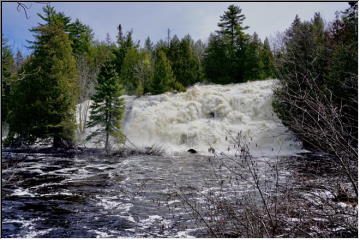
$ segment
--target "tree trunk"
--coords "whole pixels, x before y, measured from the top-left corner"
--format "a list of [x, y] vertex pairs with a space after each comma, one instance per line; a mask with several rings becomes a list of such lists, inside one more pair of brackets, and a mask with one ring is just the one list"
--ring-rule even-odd
[[108, 101], [106, 101], [106, 105], [107, 109], [106, 111], [106, 115], [105, 122], [106, 120], [105, 130], [106, 136], [105, 147], [106, 153], [107, 155], [111, 154], [108, 152], [110, 152], [109, 145], [109, 129], [110, 121], [109, 110], [108, 110], [110, 106], [108, 105], [110, 105]]
[[109, 155], [110, 153], [110, 151], [109, 146], [110, 148], [109, 143], [109, 134], [110, 133], [106, 132], [106, 139], [105, 146], [106, 154]]

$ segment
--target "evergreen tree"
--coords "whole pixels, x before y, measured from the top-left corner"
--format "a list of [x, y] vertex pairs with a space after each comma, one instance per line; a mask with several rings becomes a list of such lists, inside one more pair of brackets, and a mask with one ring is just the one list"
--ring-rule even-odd
[[67, 29], [71, 21], [71, 18], [64, 15], [64, 13], [60, 13], [56, 12], [55, 8], [50, 6], [51, 5], [46, 5], [46, 6], [42, 8], [43, 12], [43, 14], [40, 13], [36, 14], [45, 22], [43, 23], [39, 23], [39, 26], [45, 26], [56, 25], [63, 29], [66, 32], [69, 30]]
[[181, 52], [180, 59], [179, 59], [181, 67], [180, 69], [181, 73], [174, 76], [176, 76], [176, 80], [184, 86], [187, 87], [202, 81], [202, 74], [200, 64], [200, 60], [196, 55], [195, 50], [194, 43], [190, 36], [188, 35], [181, 40], [180, 47]]
[[224, 84], [245, 81], [244, 77], [245, 49], [249, 36], [243, 32], [249, 27], [242, 25], [245, 18], [240, 8], [234, 5], [230, 5], [225, 13], [220, 18], [220, 22], [218, 25], [220, 30], [216, 31], [217, 35], [210, 37], [209, 44], [205, 54], [204, 62], [206, 75], [209, 80], [216, 83], [220, 83]]
[[327, 60], [328, 65], [326, 74], [324, 73], [327, 78], [325, 85], [331, 92], [331, 96], [338, 106], [342, 111], [343, 128], [344, 126], [350, 134], [352, 140], [347, 140], [354, 146], [358, 147], [358, 64], [358, 2], [349, 2], [349, 8], [344, 11], [332, 24], [329, 30], [329, 39], [326, 49], [330, 49], [330, 55]]
[[133, 48], [128, 51], [123, 62], [120, 78], [123, 83], [128, 94], [135, 94], [139, 96], [144, 94], [144, 87], [148, 84], [151, 70], [151, 63], [150, 56], [144, 52], [141, 52]]
[[15, 75], [15, 68], [13, 55], [11, 50], [7, 43], [7, 39], [3, 38], [3, 35], [2, 38], [2, 49], [1, 60], [2, 64], [1, 65], [1, 81], [2, 88], [1, 95], [1, 122], [3, 122], [7, 121], [7, 117], [9, 110], [9, 101], [10, 93]]
[[234, 5], [230, 5], [225, 13], [220, 18], [221, 23], [218, 23], [218, 27], [221, 29], [217, 31], [218, 34], [224, 38], [233, 50], [234, 50], [236, 46], [235, 46], [239, 39], [244, 38], [244, 34], [243, 31], [249, 28], [246, 26], [242, 26], [243, 22], [245, 19], [245, 15], [241, 13], [242, 11], [239, 7]]
[[275, 65], [273, 53], [272, 53], [268, 39], [266, 38], [264, 41], [264, 43], [261, 52], [261, 58], [263, 65], [263, 78], [270, 78], [275, 77]]
[[182, 86], [177, 83], [174, 76], [173, 72], [171, 68], [171, 65], [165, 54], [162, 50], [158, 50], [156, 54], [155, 66], [154, 71], [154, 75], [152, 83], [151, 92], [154, 94], [160, 94], [171, 90], [172, 89], [181, 90]]
[[175, 34], [170, 43], [169, 47], [165, 49], [169, 60], [171, 64], [172, 69], [177, 82], [186, 87], [194, 84], [202, 80], [201, 63], [195, 52], [195, 45], [193, 41], [189, 35], [186, 36], [180, 41]]
[[169, 47], [167, 43], [166, 41], [165, 43], [165, 41], [161, 39], [156, 43], [155, 48], [156, 51], [161, 50], [166, 53], [167, 53], [167, 51]]
[[230, 61], [229, 55], [227, 54], [226, 47], [225, 43], [222, 38], [216, 35], [210, 34], [208, 46], [205, 51], [204, 60], [203, 62], [204, 66], [204, 71], [208, 80], [215, 83], [222, 84], [226, 84], [231, 82], [232, 78], [229, 74], [231, 70]]
[[262, 61], [261, 55], [262, 43], [257, 34], [255, 32], [253, 35], [244, 47], [244, 54], [242, 64], [242, 69], [244, 69], [244, 80], [249, 81], [247, 80], [252, 80], [263, 79], [264, 75], [263, 71], [264, 65]]
[[[344, 117], [342, 122], [344, 130], [348, 125], [354, 135], [352, 139], [357, 139], [357, 128], [352, 125], [355, 119], [349, 116], [357, 116], [357, 108], [352, 107], [354, 97], [357, 96], [357, 51], [353, 51], [357, 49], [357, 35], [354, 25], [348, 29], [348, 33], [352, 34], [350, 38], [344, 39], [337, 42], [336, 36], [342, 38], [346, 36], [344, 22], [340, 22], [335, 21], [328, 34], [325, 30], [324, 23], [319, 13], [316, 12], [312, 20], [303, 22], [296, 16], [291, 26], [286, 32], [284, 39], [285, 44], [285, 48], [281, 56], [280, 63], [278, 67], [280, 75], [281, 87], [276, 93], [277, 99], [289, 98], [285, 101], [279, 101], [275, 102], [275, 109], [287, 125], [292, 118], [301, 118], [304, 114], [299, 107], [293, 107], [294, 103], [298, 106], [305, 108], [307, 107], [302, 99], [298, 99], [297, 96], [303, 96], [319, 98], [319, 101], [331, 101], [331, 103], [337, 105]], [[303, 135], [303, 139], [311, 145], [313, 143], [311, 138]], [[293, 93], [287, 97], [287, 93]], [[309, 110], [307, 114], [313, 113]]]
[[152, 53], [154, 49], [153, 43], [151, 42], [150, 37], [147, 37], [144, 44], [144, 49], [149, 52]]
[[93, 39], [93, 35], [92, 31], [89, 26], [84, 25], [77, 19], [71, 24], [71, 18], [66, 16], [61, 12], [57, 12], [54, 7], [49, 6], [51, 5], [46, 5], [43, 9], [43, 14], [38, 13], [38, 15], [45, 23], [40, 24], [40, 26], [47, 26], [55, 24], [62, 28], [64, 32], [68, 34], [68, 36], [71, 41], [71, 45], [73, 52], [74, 56], [79, 56], [89, 51], [90, 46]]
[[102, 66], [97, 79], [98, 83], [95, 95], [92, 97], [93, 103], [91, 107], [90, 120], [87, 125], [87, 127], [101, 126], [94, 132], [88, 136], [88, 140], [95, 136], [102, 135], [105, 139], [105, 149], [108, 155], [111, 149], [110, 142], [110, 137], [112, 137], [119, 143], [123, 143], [125, 137], [121, 131], [121, 120], [123, 117], [124, 107], [125, 105], [122, 97], [123, 93], [123, 88], [122, 86], [114, 65], [110, 60]]
[[50, 137], [54, 139], [53, 147], [68, 146], [73, 143], [76, 125], [74, 117], [75, 113], [75, 106], [78, 94], [76, 62], [72, 54], [71, 42], [63, 30], [61, 25], [55, 21], [48, 24], [43, 24], [30, 30], [35, 33], [36, 40], [32, 46], [34, 50], [33, 55], [26, 63], [21, 71], [23, 78], [16, 83], [11, 103], [11, 111], [9, 115], [9, 120], [11, 135], [10, 137], [17, 133], [21, 140], [30, 143], [37, 138], [46, 138]]
[[175, 34], [169, 43], [168, 46], [162, 46], [161, 48], [157, 48], [159, 52], [160, 50], [164, 52], [171, 65], [171, 68], [174, 74], [175, 78], [179, 79], [183, 69], [182, 66], [182, 59], [181, 43], [179, 39], [176, 34]]
[[19, 69], [23, 63], [25, 59], [24, 58], [21, 52], [18, 50], [15, 56], [15, 65], [17, 69]]
[[69, 25], [65, 28], [69, 33], [69, 38], [72, 42], [72, 46], [73, 52], [75, 56], [79, 56], [85, 53], [89, 53], [91, 43], [93, 39], [93, 35], [92, 30], [89, 26], [82, 24], [77, 18], [74, 23], [68, 24]]
[[121, 70], [124, 60], [125, 57], [127, 53], [130, 49], [138, 49], [139, 45], [134, 42], [132, 38], [132, 31], [128, 31], [126, 35], [123, 34], [121, 24], [119, 24], [118, 28], [117, 43], [117, 47], [113, 52], [115, 56], [114, 61], [114, 62], [118, 75], [121, 75]]

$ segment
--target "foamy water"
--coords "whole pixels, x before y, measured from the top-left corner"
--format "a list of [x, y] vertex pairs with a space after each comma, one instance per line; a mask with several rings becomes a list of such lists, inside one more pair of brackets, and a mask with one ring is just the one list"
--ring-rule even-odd
[[[154, 145], [163, 147], [167, 153], [172, 154], [183, 153], [192, 148], [205, 155], [211, 154], [207, 151], [211, 146], [218, 152], [226, 151], [234, 152], [231, 136], [236, 136], [239, 132], [247, 138], [252, 155], [259, 156], [292, 155], [304, 151], [301, 144], [289, 129], [284, 126], [272, 109], [273, 87], [277, 80], [263, 80], [237, 84], [221, 85], [196, 85], [180, 93], [166, 93], [158, 95], [150, 95], [139, 97], [125, 96], [126, 108], [123, 124], [123, 131], [129, 140], [127, 144], [135, 144], [138, 148]], [[98, 141], [101, 137], [86, 143], [87, 147], [102, 147], [103, 143]], [[87, 129], [85, 135], [91, 134], [96, 128]]]
[[226, 151], [231, 144], [230, 136], [236, 136], [239, 132], [249, 140], [252, 153], [256, 155], [290, 155], [302, 151], [302, 147], [291, 132], [284, 126], [274, 112], [272, 106], [272, 91], [275, 80], [266, 80], [238, 84], [222, 85], [196, 85], [181, 93], [168, 93], [152, 96], [145, 96], [138, 98], [126, 97], [127, 105], [127, 114], [125, 118], [124, 132], [129, 139], [138, 146], [148, 146], [153, 144], [162, 146], [170, 153], [183, 152], [192, 147], [203, 154], [207, 154], [210, 145], [218, 151]]

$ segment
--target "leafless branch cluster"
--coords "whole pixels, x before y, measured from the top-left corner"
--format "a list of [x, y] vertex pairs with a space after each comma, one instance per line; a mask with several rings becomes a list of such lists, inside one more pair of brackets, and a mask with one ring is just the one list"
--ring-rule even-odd
[[277, 161], [272, 162], [260, 161], [254, 159], [250, 153], [246, 140], [240, 133], [235, 137], [230, 136], [233, 147], [236, 151], [234, 155], [228, 155], [224, 153], [219, 154], [212, 149], [214, 156], [209, 158], [209, 164], [212, 168], [213, 175], [212, 178], [217, 182], [218, 186], [209, 188], [201, 195], [199, 200], [188, 195], [183, 195], [179, 192], [178, 197], [200, 225], [205, 226], [211, 237], [272, 237], [276, 236], [278, 227], [278, 206], [279, 181], [280, 177], [277, 167]]
[[[23, 11], [24, 11], [24, 13], [27, 19], [29, 19], [30, 18], [27, 12], [27, 10], [29, 10], [30, 9], [32, 5], [31, 3], [28, 5], [23, 2], [16, 2], [17, 4], [17, 10], [18, 12]], [[48, 4], [51, 2], [35, 2], [37, 3], [44, 4]]]
[[217, 187], [208, 188], [196, 197], [178, 192], [177, 197], [200, 226], [205, 229], [211, 237], [332, 237], [350, 237], [357, 235], [357, 202], [341, 195], [335, 187], [341, 184], [341, 179], [330, 178], [334, 185], [328, 186], [328, 182], [322, 182], [321, 177], [314, 176], [315, 181], [300, 181], [301, 177], [295, 172], [287, 176], [281, 159], [264, 160], [259, 158], [255, 158], [251, 155], [245, 138], [240, 133], [232, 139], [236, 153], [230, 156], [223, 153], [219, 154], [215, 152], [213, 157], [209, 158], [209, 163], [213, 170], [213, 174], [210, 178], [217, 182]]
[[95, 91], [96, 77], [99, 71], [99, 68], [91, 68], [88, 63], [86, 57], [82, 55], [78, 57], [77, 62], [79, 81], [79, 86], [81, 94], [79, 96], [79, 101], [78, 99], [79, 104], [77, 105], [78, 115], [78, 135], [80, 136], [85, 133], [86, 122], [88, 119], [88, 115], [91, 103], [91, 101], [88, 101], [94, 93]]
[[[286, 80], [280, 80], [280, 84], [275, 89], [276, 100], [287, 105], [287, 119], [283, 119], [284, 123], [300, 137], [304, 141], [316, 148], [315, 150], [332, 154], [342, 173], [346, 175], [351, 183], [354, 193], [358, 196], [357, 169], [358, 154], [357, 137], [357, 127], [354, 127], [354, 122], [357, 122], [357, 116], [350, 116], [345, 114], [343, 109], [357, 108], [358, 104], [357, 98], [348, 98], [346, 103], [333, 101], [334, 96], [331, 91], [318, 81], [318, 76], [314, 76], [311, 66], [307, 66], [300, 64], [292, 63], [292, 58], [283, 60], [288, 64], [292, 64], [298, 68], [297, 71], [287, 73]], [[348, 82], [346, 87], [357, 91], [357, 84], [354, 85], [357, 81], [352, 80]], [[357, 75], [352, 77], [357, 80]]]
[[17, 10], [19, 13], [22, 9], [23, 10], [27, 19], [29, 19], [29, 17], [27, 13], [27, 10], [31, 8], [31, 5], [29, 5], [29, 6], [24, 3], [20, 2], [17, 2]]
[[159, 156], [163, 155], [165, 151], [164, 150], [161, 146], [155, 145], [148, 146], [143, 148], [139, 148], [135, 146], [125, 146], [125, 145], [120, 147], [115, 151], [111, 154], [114, 156], [126, 157], [134, 155], [146, 155]]

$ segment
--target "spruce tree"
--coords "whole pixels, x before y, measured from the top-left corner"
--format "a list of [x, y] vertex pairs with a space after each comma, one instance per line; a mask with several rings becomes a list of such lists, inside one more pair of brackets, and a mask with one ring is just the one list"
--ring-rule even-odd
[[230, 5], [225, 13], [220, 18], [221, 23], [218, 23], [218, 27], [221, 29], [216, 32], [225, 39], [229, 44], [232, 48], [235, 48], [235, 45], [239, 38], [243, 38], [244, 33], [242, 32], [247, 29], [249, 28], [246, 26], [242, 26], [243, 22], [245, 19], [245, 15], [241, 13], [242, 11], [239, 7], [234, 5]]
[[249, 80], [254, 80], [263, 79], [265, 78], [263, 70], [264, 69], [264, 65], [261, 57], [262, 43], [257, 34], [255, 32], [244, 47], [244, 54], [242, 63], [242, 67], [244, 70], [244, 80], [248, 81]]
[[261, 51], [261, 57], [263, 65], [263, 74], [264, 78], [270, 78], [275, 77], [275, 65], [273, 53], [272, 53], [268, 39], [269, 38], [265, 38]]
[[230, 66], [230, 59], [226, 49], [226, 45], [222, 38], [216, 35], [210, 34], [208, 46], [205, 51], [203, 64], [204, 66], [204, 71], [206, 76], [209, 81], [219, 84], [226, 84], [232, 82], [232, 78], [229, 73], [231, 71]]
[[110, 142], [110, 137], [112, 137], [119, 143], [124, 143], [125, 137], [121, 131], [121, 121], [123, 117], [124, 107], [125, 105], [122, 96], [124, 91], [114, 65], [111, 61], [107, 61], [101, 68], [97, 79], [98, 83], [95, 94], [92, 98], [93, 102], [90, 113], [90, 120], [87, 124], [87, 127], [91, 127], [98, 126], [97, 130], [88, 136], [87, 140], [99, 135], [104, 138], [100, 140], [105, 142], [105, 149], [108, 155], [111, 149]]
[[9, 104], [10, 94], [12, 83], [15, 77], [15, 67], [14, 58], [11, 50], [7, 43], [7, 39], [3, 38], [3, 35], [2, 37], [2, 46], [1, 63], [2, 61], [1, 68], [1, 83], [2, 87], [1, 96], [1, 122], [3, 122], [7, 121], [7, 117], [9, 109]]
[[122, 27], [120, 23], [118, 27], [117, 43], [117, 47], [113, 52], [115, 56], [114, 60], [113, 61], [115, 65], [118, 75], [121, 75], [121, 71], [125, 56], [130, 49], [138, 49], [139, 45], [133, 41], [132, 35], [132, 31], [128, 31], [126, 35], [123, 34]]
[[181, 56], [180, 60], [181, 66], [181, 72], [178, 77], [176, 74], [176, 78], [179, 83], [186, 87], [190, 86], [198, 82], [201, 82], [202, 78], [202, 74], [200, 64], [200, 59], [196, 56], [194, 43], [189, 34], [182, 39], [180, 44]]
[[213, 82], [225, 84], [230, 83], [241, 82], [245, 80], [244, 75], [245, 49], [249, 36], [243, 32], [249, 27], [243, 25], [245, 17], [240, 8], [234, 5], [230, 5], [225, 13], [220, 18], [220, 22], [217, 27], [221, 28], [216, 32], [217, 34], [210, 37], [208, 49], [206, 49], [204, 61], [206, 77]]
[[72, 54], [71, 42], [63, 29], [61, 24], [55, 21], [47, 24], [43, 24], [30, 30], [35, 33], [35, 40], [32, 46], [34, 50], [33, 54], [21, 70], [22, 74], [20, 80], [16, 83], [11, 102], [11, 111], [9, 115], [9, 122], [11, 135], [18, 134], [22, 142], [31, 143], [38, 138], [53, 138], [53, 147], [71, 146], [73, 143], [76, 125], [75, 118], [75, 106], [78, 94], [77, 73], [75, 58]]
[[156, 54], [155, 67], [154, 71], [154, 75], [152, 83], [151, 92], [154, 94], [160, 94], [171, 90], [172, 89], [181, 90], [182, 86], [177, 83], [174, 76], [170, 63], [166, 56], [166, 54], [162, 51], [164, 50], [158, 50]]
[[154, 48], [153, 44], [150, 39], [150, 37], [147, 37], [144, 44], [144, 49], [149, 52], [152, 53], [154, 49], [152, 48]]
[[93, 36], [92, 29], [88, 26], [81, 23], [77, 18], [74, 23], [69, 24], [66, 28], [69, 33], [69, 38], [72, 42], [72, 46], [73, 52], [75, 56], [79, 56], [86, 53], [89, 53], [92, 40], [93, 40]]
[[79, 19], [76, 19], [75, 22], [71, 22], [71, 18], [67, 16], [61, 12], [57, 12], [54, 7], [49, 6], [51, 5], [46, 5], [43, 9], [44, 14], [37, 14], [45, 23], [39, 25], [42, 26], [48, 25], [55, 24], [59, 26], [67, 33], [69, 38], [71, 41], [71, 45], [73, 52], [73, 54], [77, 57], [81, 55], [89, 52], [90, 47], [93, 37], [92, 29], [88, 26], [81, 23]]

